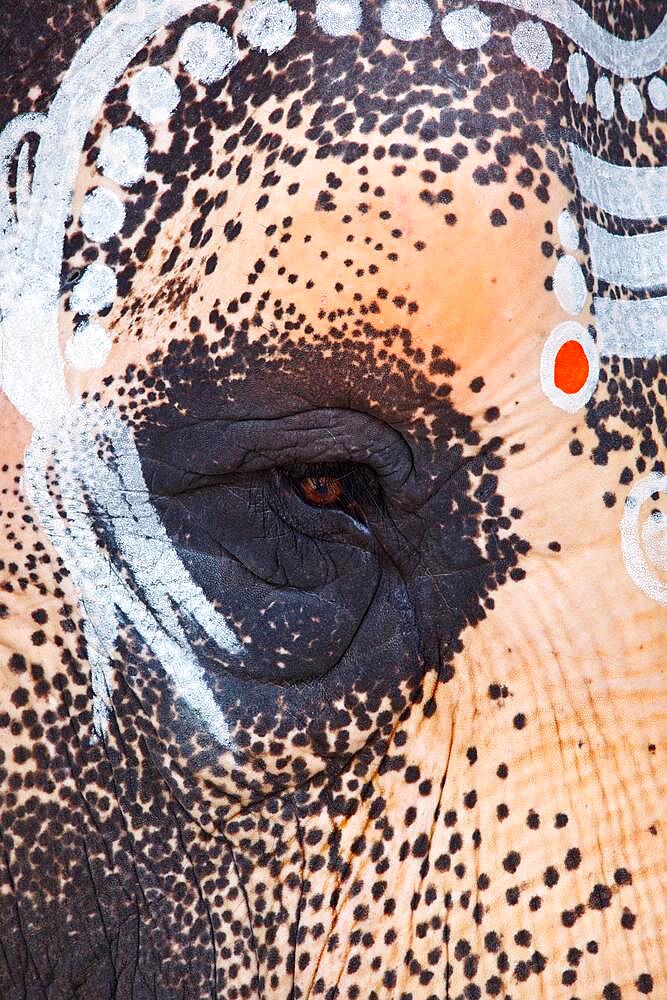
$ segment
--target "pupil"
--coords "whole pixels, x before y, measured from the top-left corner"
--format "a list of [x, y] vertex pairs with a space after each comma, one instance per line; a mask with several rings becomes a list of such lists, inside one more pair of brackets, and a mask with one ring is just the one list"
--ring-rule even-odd
[[308, 477], [302, 481], [302, 490], [308, 500], [317, 504], [334, 503], [340, 498], [341, 492], [340, 481], [326, 477]]

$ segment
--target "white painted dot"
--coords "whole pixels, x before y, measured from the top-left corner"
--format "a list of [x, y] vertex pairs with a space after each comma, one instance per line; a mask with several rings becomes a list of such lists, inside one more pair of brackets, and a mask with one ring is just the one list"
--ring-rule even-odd
[[107, 358], [112, 345], [112, 341], [104, 327], [100, 323], [86, 321], [80, 324], [74, 333], [65, 344], [65, 357], [71, 367], [80, 371], [85, 371], [99, 368]]
[[360, 0], [318, 0], [316, 7], [316, 20], [321, 29], [327, 34], [338, 37], [353, 33], [359, 28], [362, 20], [362, 10]]
[[88, 314], [100, 311], [113, 303], [116, 292], [116, 277], [112, 268], [107, 265], [97, 262], [93, 262], [85, 268], [83, 274], [75, 286], [70, 297], [70, 310], [77, 313]]
[[125, 209], [123, 204], [116, 194], [108, 188], [102, 187], [95, 187], [85, 196], [80, 213], [80, 220], [83, 231], [88, 238], [99, 243], [104, 243], [113, 235], [119, 232], [122, 227], [125, 216]]
[[149, 124], [156, 124], [167, 120], [180, 100], [180, 91], [172, 76], [162, 67], [155, 66], [142, 69], [131, 79], [128, 90], [128, 102], [136, 114]]
[[296, 13], [285, 0], [258, 0], [244, 11], [241, 20], [241, 30], [252, 48], [261, 50], [270, 55], [284, 48], [292, 39], [296, 31], [297, 21]]
[[568, 85], [574, 100], [578, 103], [582, 103], [586, 100], [589, 82], [589, 73], [586, 59], [584, 55], [576, 51], [569, 56], [567, 67], [567, 75]]
[[140, 130], [131, 126], [123, 126], [110, 132], [103, 140], [97, 160], [98, 164], [104, 175], [115, 181], [122, 186], [129, 187], [136, 183], [145, 173], [145, 162], [148, 150], [146, 138]]
[[[568, 320], [556, 326], [546, 339], [540, 361], [540, 381], [543, 392], [554, 405], [566, 412], [573, 413], [582, 408], [591, 397], [597, 385], [599, 376], [599, 358], [596, 345], [586, 328], [576, 321]], [[562, 346], [569, 341], [576, 341], [581, 347], [588, 363], [588, 375], [582, 387], [576, 393], [566, 393], [555, 384], [555, 368], [556, 358]]]
[[651, 79], [648, 84], [648, 95], [652, 105], [657, 110], [661, 111], [667, 109], [667, 85], [664, 80], [656, 76]]
[[387, 35], [397, 40], [412, 41], [426, 37], [429, 33], [433, 12], [430, 6], [423, 0], [387, 0], [382, 6], [380, 15], [382, 28]]
[[465, 50], [482, 47], [489, 39], [491, 34], [491, 19], [475, 6], [471, 6], [451, 11], [444, 16], [441, 23], [443, 34], [454, 47], [459, 50]]
[[627, 118], [632, 121], [639, 121], [643, 114], [643, 102], [639, 91], [636, 85], [630, 82], [626, 82], [621, 89], [620, 100], [621, 106], [624, 113]]
[[551, 65], [553, 53], [552, 44], [546, 28], [541, 22], [525, 21], [518, 24], [512, 33], [512, 43], [515, 53], [527, 67], [541, 72], [547, 69]]
[[557, 220], [557, 229], [561, 246], [568, 251], [574, 251], [578, 250], [580, 244], [580, 240], [578, 228], [574, 220], [568, 210], [564, 209], [560, 214]]
[[586, 282], [580, 265], [574, 257], [569, 255], [564, 255], [557, 261], [553, 279], [553, 288], [559, 303], [564, 310], [573, 315], [580, 313], [583, 308], [587, 294]]
[[667, 572], [667, 519], [661, 511], [656, 509], [643, 521], [641, 533], [643, 548], [650, 563], [658, 569]]
[[613, 89], [609, 80], [607, 77], [601, 77], [596, 81], [595, 88], [595, 100], [596, 106], [600, 115], [603, 119], [608, 120], [613, 116], [615, 107], [615, 98]]
[[239, 60], [239, 51], [236, 43], [225, 30], [218, 25], [207, 22], [198, 22], [187, 28], [179, 42], [178, 51], [179, 60], [187, 72], [195, 79], [206, 85], [213, 83], [224, 78]]

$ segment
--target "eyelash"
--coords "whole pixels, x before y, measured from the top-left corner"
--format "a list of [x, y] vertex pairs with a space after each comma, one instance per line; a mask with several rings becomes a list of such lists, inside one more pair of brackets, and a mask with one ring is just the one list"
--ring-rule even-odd
[[277, 471], [283, 486], [291, 489], [302, 502], [317, 510], [341, 510], [366, 526], [365, 509], [372, 508], [378, 511], [382, 511], [382, 495], [380, 486], [373, 471], [367, 466], [348, 462], [302, 464], [283, 467]]

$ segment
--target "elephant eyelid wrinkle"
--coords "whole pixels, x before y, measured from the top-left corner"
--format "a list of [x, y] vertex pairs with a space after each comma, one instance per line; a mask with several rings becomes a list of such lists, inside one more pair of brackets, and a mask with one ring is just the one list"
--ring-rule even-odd
[[164, 483], [164, 493], [174, 492], [170, 480], [180, 476], [181, 480], [196, 476], [220, 481], [223, 476], [245, 474], [299, 464], [330, 464], [343, 463], [370, 468], [389, 493], [399, 492], [414, 472], [414, 460], [410, 446], [394, 427], [372, 416], [355, 411], [336, 409], [320, 409], [282, 417], [251, 419], [204, 421], [159, 433], [146, 450], [143, 460], [157, 472], [156, 493]]

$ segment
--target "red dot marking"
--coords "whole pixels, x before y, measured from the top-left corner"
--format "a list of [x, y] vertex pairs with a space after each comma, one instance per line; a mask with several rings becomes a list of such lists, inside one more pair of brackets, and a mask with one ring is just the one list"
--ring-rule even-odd
[[575, 394], [584, 386], [589, 374], [589, 363], [586, 355], [580, 343], [574, 340], [567, 340], [557, 352], [554, 364], [554, 382], [556, 387], [566, 394]]

